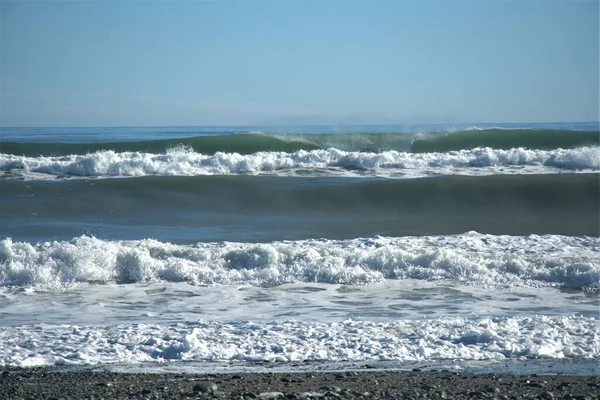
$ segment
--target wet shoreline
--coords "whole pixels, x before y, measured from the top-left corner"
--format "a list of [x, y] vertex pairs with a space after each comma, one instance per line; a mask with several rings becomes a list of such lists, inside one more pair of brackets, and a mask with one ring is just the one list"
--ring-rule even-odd
[[501, 373], [477, 374], [447, 370], [416, 370], [406, 371], [391, 370], [322, 372], [316, 371], [290, 372], [232, 373], [137, 373], [46, 368], [11, 368], [0, 371], [0, 398], [15, 399], [152, 399], [189, 399], [193, 398], [220, 399], [286, 399], [319, 398], [354, 399], [427, 399], [444, 398], [461, 399], [484, 398], [509, 399], [598, 399], [600, 392], [600, 375], [582, 376], [559, 374], [538, 374], [520, 375]]

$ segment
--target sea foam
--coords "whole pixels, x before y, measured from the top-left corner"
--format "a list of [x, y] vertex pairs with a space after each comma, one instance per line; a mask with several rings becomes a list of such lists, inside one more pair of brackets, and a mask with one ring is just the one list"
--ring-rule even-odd
[[308, 170], [331, 169], [338, 174], [354, 175], [358, 171], [364, 171], [377, 175], [386, 175], [421, 176], [429, 174], [455, 174], [528, 173], [521, 169], [512, 169], [508, 167], [534, 167], [533, 173], [565, 171], [596, 171], [600, 169], [600, 147], [592, 146], [572, 149], [534, 150], [519, 148], [504, 150], [481, 148], [440, 153], [411, 153], [395, 151], [387, 151], [376, 153], [344, 151], [336, 149], [316, 150], [301, 150], [293, 153], [279, 152], [259, 152], [247, 155], [218, 152], [212, 155], [204, 155], [182, 147], [172, 149], [163, 154], [132, 152], [99, 151], [91, 154], [54, 157], [34, 157], [0, 154], [0, 170], [11, 170], [74, 177], [129, 177], [151, 175], [175, 175], [184, 176], [207, 175], [256, 174], [266, 173], [275, 174], [293, 174], [297, 169]]
[[3, 239], [0, 243], [0, 287], [36, 287], [58, 289], [84, 282], [154, 282], [158, 281], [189, 282], [195, 285], [227, 285], [232, 284], [277, 285], [285, 283], [308, 282], [339, 284], [368, 284], [391, 279], [448, 280], [468, 284], [496, 287], [530, 286], [534, 287], [562, 285], [573, 287], [595, 287], [600, 279], [600, 239], [593, 237], [573, 237], [554, 235], [517, 237], [487, 235], [471, 232], [462, 235], [417, 237], [379, 237], [348, 240], [312, 240], [263, 243], [200, 243], [193, 245], [177, 245], [149, 239], [134, 241], [107, 241], [88, 236], [77, 237], [72, 240], [34, 244]]
[[165, 362], [171, 360], [200, 361], [260, 361], [283, 362], [314, 361], [393, 361], [462, 360], [504, 360], [508, 358], [531, 359], [600, 359], [600, 342], [597, 334], [600, 324], [597, 319], [581, 317], [538, 317], [446, 318], [414, 321], [374, 322], [349, 320], [329, 323], [310, 323], [295, 321], [257, 323], [252, 321], [226, 322], [201, 321], [184, 323], [119, 325], [110, 327], [63, 325], [34, 325], [0, 329], [0, 366], [79, 365], [119, 363]]

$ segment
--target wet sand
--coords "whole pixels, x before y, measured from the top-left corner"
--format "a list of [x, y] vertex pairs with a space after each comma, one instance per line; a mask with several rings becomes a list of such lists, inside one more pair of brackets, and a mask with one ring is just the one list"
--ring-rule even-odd
[[73, 371], [49, 368], [0, 369], [0, 399], [216, 399], [308, 399], [312, 398], [335, 399], [500, 399], [600, 399], [600, 376], [577, 376], [557, 374], [547, 375], [476, 374], [448, 371], [364, 371], [287, 373], [283, 372], [204, 374], [152, 373], [122, 373], [95, 371]]

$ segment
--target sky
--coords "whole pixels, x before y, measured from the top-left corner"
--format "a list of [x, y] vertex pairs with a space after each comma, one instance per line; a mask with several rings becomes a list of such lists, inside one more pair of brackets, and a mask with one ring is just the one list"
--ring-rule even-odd
[[0, 126], [125, 126], [369, 124], [550, 122], [599, 121], [599, 1], [488, 0], [468, 1], [285, 0], [277, 1], [0, 1]]

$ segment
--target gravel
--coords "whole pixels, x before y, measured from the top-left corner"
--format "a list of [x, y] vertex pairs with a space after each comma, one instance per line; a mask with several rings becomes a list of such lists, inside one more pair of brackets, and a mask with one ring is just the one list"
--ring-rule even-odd
[[336, 372], [202, 374], [152, 373], [128, 373], [77, 371], [66, 371], [44, 368], [0, 370], [0, 399], [168, 399], [343, 399], [582, 399], [600, 399], [600, 376], [541, 375], [475, 374], [450, 371], [358, 371]]

